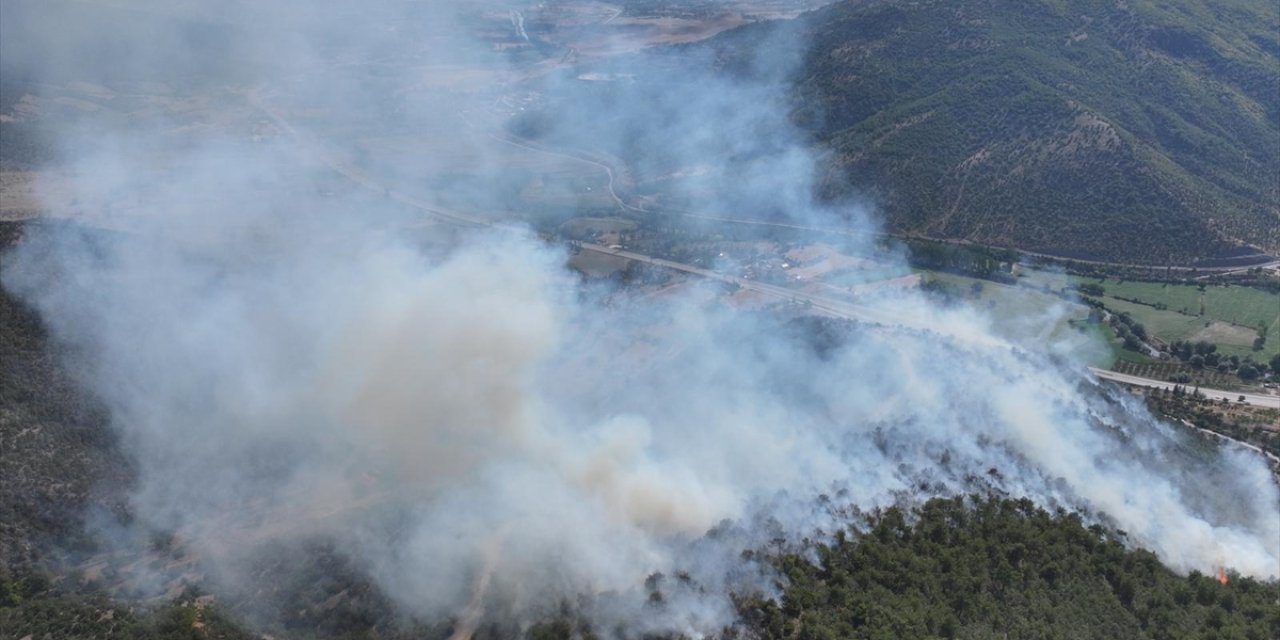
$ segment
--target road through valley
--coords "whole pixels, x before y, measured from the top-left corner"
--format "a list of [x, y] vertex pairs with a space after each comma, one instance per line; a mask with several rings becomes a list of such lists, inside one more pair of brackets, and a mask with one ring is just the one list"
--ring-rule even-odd
[[[652, 256], [591, 243], [577, 243], [581, 249], [712, 279], [783, 300], [805, 305], [811, 309], [837, 317], [864, 322], [945, 333], [945, 329], [904, 315], [785, 287], [774, 285]], [[257, 89], [246, 93], [247, 100], [274, 121], [284, 131], [317, 155], [333, 170], [363, 187], [382, 194], [389, 199], [424, 212], [441, 221], [460, 225], [495, 228], [521, 234], [531, 233], [525, 227], [441, 207], [392, 188], [330, 151], [324, 143], [313, 134], [299, 130], [261, 98]], [[1258, 406], [1280, 408], [1280, 397], [1202, 388], [1200, 392], [1210, 399], [1236, 401]], [[1175, 383], [1128, 375], [1090, 367], [1091, 371], [1099, 378], [1133, 386], [1163, 389], [1174, 388]], [[594, 162], [609, 171], [611, 188], [613, 175], [607, 166]], [[547, 153], [544, 149], [530, 148], [531, 151]]]

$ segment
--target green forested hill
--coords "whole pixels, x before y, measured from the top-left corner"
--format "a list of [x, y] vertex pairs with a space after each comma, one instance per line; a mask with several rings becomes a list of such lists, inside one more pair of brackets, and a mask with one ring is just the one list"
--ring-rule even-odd
[[760, 600], [743, 604], [744, 613], [762, 637], [808, 639], [902, 638], [1173, 639], [1209, 638], [1258, 639], [1280, 637], [1280, 612], [1275, 605], [1280, 585], [1232, 576], [1222, 585], [1218, 577], [1194, 573], [1181, 578], [1165, 567], [1150, 552], [1126, 550], [1119, 536], [1099, 526], [1085, 527], [1077, 514], [1047, 513], [1027, 500], [976, 497], [932, 500], [912, 514], [894, 507], [873, 517], [869, 532], [858, 536], [838, 535], [834, 542], [815, 546], [816, 563], [794, 554], [776, 560], [790, 582], [780, 601]]
[[872, 193], [897, 231], [970, 240], [1062, 255], [1125, 262], [1180, 263], [1249, 252], [1241, 243], [1275, 254], [1280, 243], [1280, 9], [1270, 0], [1215, 2], [1128, 0], [995, 2], [991, 0], [927, 1], [913, 2], [839, 2], [805, 18], [812, 49], [799, 80], [795, 114], [834, 154], [822, 189], [828, 197]]

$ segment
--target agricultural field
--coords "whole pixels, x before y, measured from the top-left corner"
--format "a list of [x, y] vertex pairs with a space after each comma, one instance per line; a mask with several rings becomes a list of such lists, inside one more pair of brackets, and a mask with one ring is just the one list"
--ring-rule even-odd
[[[1075, 340], [1082, 356], [1090, 365], [1120, 370], [1125, 366], [1151, 365], [1159, 362], [1146, 355], [1124, 349], [1113, 328], [1105, 325], [1085, 325], [1087, 306], [1071, 303], [1056, 295], [1071, 286], [1094, 284], [1104, 287], [1103, 296], [1089, 296], [1100, 300], [1113, 313], [1127, 313], [1146, 328], [1151, 335], [1170, 344], [1175, 341], [1206, 341], [1217, 345], [1219, 353], [1265, 361], [1280, 350], [1280, 295], [1252, 288], [1236, 286], [1208, 286], [1202, 291], [1198, 285], [1173, 284], [1078, 277], [1059, 272], [1023, 269], [1017, 287], [954, 274], [920, 270], [925, 280], [944, 283], [991, 317], [994, 325], [1009, 337], [1037, 339], [1047, 343], [1069, 337]], [[1260, 327], [1267, 330], [1263, 351], [1252, 349]], [[1043, 330], [1046, 318], [1052, 328]], [[1042, 329], [1032, 330], [1037, 323]]]
[[[1126, 312], [1145, 326], [1151, 334], [1167, 342], [1204, 340], [1218, 345], [1220, 351], [1226, 355], [1251, 356], [1256, 360], [1265, 361], [1280, 351], [1280, 295], [1249, 287], [1235, 286], [1204, 286], [1137, 281], [1077, 277], [1049, 271], [1025, 270], [1023, 282], [1033, 282], [1056, 291], [1070, 285], [1094, 284], [1103, 287], [1105, 295], [1095, 296], [1112, 312]], [[1265, 329], [1266, 340], [1262, 352], [1253, 351], [1253, 343], [1260, 329]]]
[[1116, 372], [1159, 380], [1171, 380], [1177, 375], [1184, 374], [1190, 376], [1191, 380], [1185, 384], [1189, 387], [1200, 386], [1208, 388], [1229, 390], [1247, 388], [1235, 375], [1220, 372], [1210, 369], [1197, 370], [1178, 362], [1148, 360], [1144, 362], [1138, 362], [1121, 359], [1112, 368]]
[[[1198, 286], [1144, 282], [1122, 282], [1089, 278], [1080, 281], [1103, 285], [1106, 294], [1099, 299], [1111, 310], [1128, 312], [1154, 335], [1168, 342], [1179, 340], [1204, 340], [1217, 344], [1223, 353], [1242, 356], [1253, 355], [1255, 359], [1264, 360], [1280, 352], [1280, 295], [1248, 287], [1230, 286], [1208, 286], [1202, 292]], [[1266, 331], [1266, 340], [1262, 353], [1256, 352], [1251, 348], [1260, 328]]]
[[924, 282], [940, 282], [951, 286], [967, 302], [987, 315], [996, 329], [1005, 336], [1017, 340], [1029, 340], [1056, 346], [1066, 346], [1093, 366], [1109, 366], [1117, 356], [1118, 347], [1111, 347], [1116, 335], [1107, 327], [1086, 326], [1089, 308], [1081, 304], [1070, 302], [1056, 295], [1030, 287], [1009, 285], [955, 274], [925, 270], [916, 270], [922, 277]]
[[[1127, 313], [1145, 326], [1150, 334], [1169, 342], [1188, 339], [1204, 327], [1205, 322], [1198, 317], [1160, 309], [1108, 296], [1100, 298], [1108, 310], [1117, 313]], [[1247, 348], [1251, 343], [1253, 335], [1249, 335], [1249, 341], [1243, 345]]]

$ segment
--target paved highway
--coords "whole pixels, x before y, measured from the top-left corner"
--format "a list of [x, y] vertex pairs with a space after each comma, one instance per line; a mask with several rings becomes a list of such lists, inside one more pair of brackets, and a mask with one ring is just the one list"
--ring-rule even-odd
[[784, 300], [805, 304], [815, 309], [848, 319], [887, 325], [931, 330], [936, 332], [937, 328], [919, 321], [862, 305], [834, 299], [789, 288], [722, 273], [695, 266], [625, 250], [612, 249], [601, 245], [589, 243], [577, 243], [583, 249], [700, 276], [705, 278], [733, 284], [746, 289]]
[[[836, 317], [891, 326], [906, 327], [939, 332], [939, 328], [915, 319], [854, 303], [834, 299], [780, 286], [760, 282], [665, 259], [590, 243], [577, 243], [582, 249], [678, 271], [736, 285], [746, 289], [785, 300], [803, 304]], [[282, 116], [260, 99], [255, 90], [245, 94], [249, 102], [266, 114], [285, 131], [315, 152], [332, 169], [356, 183], [404, 205], [417, 209], [445, 222], [467, 226], [496, 228], [523, 234], [530, 232], [523, 227], [439, 207], [415, 197], [390, 188], [357, 167], [331, 153], [320, 140], [308, 133], [297, 130]], [[1245, 403], [1259, 406], [1280, 408], [1280, 397], [1200, 388], [1200, 392], [1211, 399], [1237, 401], [1243, 395]], [[1091, 371], [1100, 378], [1134, 386], [1167, 389], [1175, 387], [1175, 383], [1128, 375], [1090, 367]], [[612, 188], [612, 170], [602, 163], [571, 156], [566, 157], [596, 164], [608, 171]], [[553, 153], [543, 149], [526, 147], [533, 151]], [[611, 195], [621, 202], [616, 194]]]
[[[1280, 408], [1280, 396], [1273, 396], [1251, 393], [1244, 393], [1212, 389], [1199, 388], [1200, 393], [1213, 400], [1227, 400], [1237, 403], [1241, 397], [1245, 403], [1258, 406], [1274, 408]], [[1091, 367], [1091, 371], [1100, 378], [1134, 386], [1163, 389], [1171, 389], [1177, 386], [1189, 389], [1192, 385], [1155, 380]]]
[[[707, 278], [738, 285], [746, 289], [783, 299], [807, 304], [812, 308], [846, 319], [896, 326], [904, 326], [938, 332], [937, 327], [871, 308], [779, 286], [762, 283], [685, 264], [623, 250], [613, 250], [601, 245], [582, 243], [583, 249], [697, 275]], [[1265, 407], [1280, 408], [1280, 397], [1259, 394], [1200, 388], [1200, 392], [1210, 399], [1237, 402], [1243, 397], [1243, 403]], [[1100, 378], [1134, 386], [1164, 389], [1171, 389], [1180, 384], [1123, 374], [1090, 366], [1091, 371]]]

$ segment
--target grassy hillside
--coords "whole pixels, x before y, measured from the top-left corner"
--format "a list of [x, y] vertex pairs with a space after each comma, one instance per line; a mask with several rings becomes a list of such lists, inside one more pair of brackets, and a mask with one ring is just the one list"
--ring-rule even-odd
[[1275, 254], [1280, 245], [1280, 12], [1272, 2], [1249, 0], [1216, 3], [1129, 1], [995, 3], [988, 0], [956, 2], [840, 2], [806, 18], [813, 46], [799, 82], [796, 117], [834, 152], [823, 189], [828, 197], [873, 193], [897, 231], [1004, 245], [1065, 256], [1125, 262], [1176, 263], [1251, 253], [1246, 244]]

